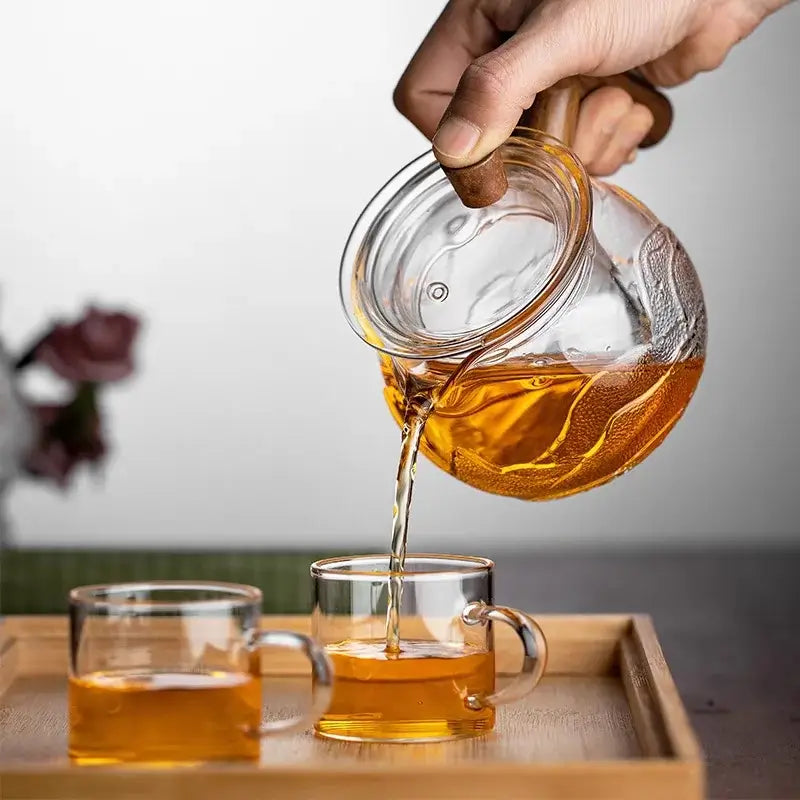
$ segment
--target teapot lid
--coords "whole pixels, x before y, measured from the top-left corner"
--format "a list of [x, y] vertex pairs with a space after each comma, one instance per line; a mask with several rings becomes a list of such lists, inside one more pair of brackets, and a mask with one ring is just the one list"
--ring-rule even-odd
[[556, 140], [537, 132], [520, 129], [501, 149], [509, 188], [498, 202], [483, 208], [465, 208], [431, 151], [404, 167], [374, 196], [357, 221], [345, 247], [340, 270], [340, 294], [350, 325], [363, 340], [388, 355], [413, 358], [450, 358], [478, 350], [526, 326], [546, 305], [555, 302], [568, 274], [574, 271], [590, 233], [591, 193], [586, 171], [571, 151]]

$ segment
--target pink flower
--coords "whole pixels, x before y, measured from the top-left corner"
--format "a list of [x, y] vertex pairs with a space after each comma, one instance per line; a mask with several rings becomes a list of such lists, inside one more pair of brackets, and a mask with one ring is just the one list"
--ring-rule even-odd
[[94, 388], [90, 385], [84, 385], [78, 391], [72, 402], [67, 405], [38, 405], [31, 408], [38, 429], [35, 444], [25, 460], [25, 469], [30, 474], [53, 480], [62, 488], [66, 486], [73, 471], [81, 462], [98, 465], [107, 451], [102, 435], [101, 422], [97, 408]]
[[33, 354], [33, 359], [47, 365], [67, 381], [98, 383], [117, 381], [127, 377], [133, 372], [132, 347], [140, 322], [133, 316], [119, 312], [106, 312], [90, 307], [81, 320], [73, 324], [57, 324], [37, 345]]

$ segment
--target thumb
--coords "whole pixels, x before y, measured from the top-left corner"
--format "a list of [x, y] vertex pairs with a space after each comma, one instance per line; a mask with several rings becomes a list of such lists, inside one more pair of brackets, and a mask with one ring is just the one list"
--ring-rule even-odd
[[498, 48], [472, 62], [463, 73], [457, 88], [432, 140], [433, 149], [438, 160], [446, 167], [461, 167], [474, 164], [503, 144], [513, 131], [525, 109], [531, 106], [537, 93], [551, 86], [563, 78], [582, 73], [594, 67], [590, 57], [591, 47], [584, 47], [582, 52], [570, 43], [576, 36], [561, 15], [544, 27], [537, 25], [537, 31], [520, 29], [512, 38]]

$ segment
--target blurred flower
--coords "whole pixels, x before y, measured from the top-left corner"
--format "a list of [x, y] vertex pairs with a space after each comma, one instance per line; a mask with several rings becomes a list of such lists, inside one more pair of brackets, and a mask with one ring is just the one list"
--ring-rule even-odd
[[102, 427], [96, 401], [96, 390], [92, 384], [82, 384], [71, 403], [64, 405], [34, 405], [31, 410], [39, 431], [34, 445], [25, 460], [24, 467], [29, 474], [52, 480], [62, 487], [67, 486], [73, 469], [82, 462], [98, 465], [107, 451], [102, 435]]
[[133, 371], [132, 346], [139, 327], [138, 318], [119, 312], [106, 312], [90, 306], [83, 318], [74, 324], [57, 324], [17, 364], [18, 369], [36, 361], [46, 364], [62, 378], [74, 382], [104, 383], [120, 380], [129, 376]]
[[[65, 488], [77, 466], [84, 464], [98, 468], [107, 453], [98, 399], [105, 383], [118, 381], [131, 375], [134, 369], [132, 350], [140, 325], [138, 318], [127, 313], [106, 311], [90, 306], [80, 319], [70, 324], [60, 323], [53, 326], [20, 356], [12, 361], [7, 358], [0, 342], [0, 549], [7, 543], [7, 528], [3, 525], [2, 504], [4, 492], [20, 471], [32, 476], [52, 481]], [[37, 362], [47, 366], [67, 383], [66, 390], [73, 394], [69, 403], [34, 403], [17, 389], [21, 371]]]

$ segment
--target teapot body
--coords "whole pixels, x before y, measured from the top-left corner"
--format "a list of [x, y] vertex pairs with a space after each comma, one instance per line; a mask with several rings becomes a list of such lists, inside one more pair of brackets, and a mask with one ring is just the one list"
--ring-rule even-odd
[[589, 180], [572, 152], [544, 135], [528, 131], [511, 138], [503, 151], [510, 187], [505, 198], [488, 209], [466, 210], [432, 174], [421, 185], [419, 164], [377, 200], [380, 210], [368, 206], [343, 261], [342, 297], [354, 328], [379, 351], [385, 398], [394, 417], [402, 425], [410, 409], [427, 408], [420, 449], [431, 461], [460, 480], [484, 491], [535, 501], [560, 497], [598, 486], [638, 464], [661, 443], [685, 410], [702, 375], [706, 342], [706, 314], [698, 276], [677, 238], [644, 206], [619, 188]]

